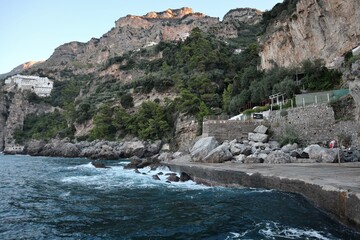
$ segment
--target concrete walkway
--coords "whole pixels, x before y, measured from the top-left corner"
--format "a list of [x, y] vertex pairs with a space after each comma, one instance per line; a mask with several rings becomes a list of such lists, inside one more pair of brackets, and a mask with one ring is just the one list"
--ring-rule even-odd
[[301, 194], [312, 202], [318, 207], [326, 211], [347, 225], [355, 228], [360, 232], [360, 163], [322, 164], [309, 163], [273, 164], [247, 164], [232, 162], [228, 162], [219, 164], [199, 163], [190, 162], [188, 156], [175, 160], [171, 161], [167, 164], [171, 170], [178, 172], [187, 172], [196, 182], [214, 185], [220, 185], [232, 187], [248, 187], [274, 189]]

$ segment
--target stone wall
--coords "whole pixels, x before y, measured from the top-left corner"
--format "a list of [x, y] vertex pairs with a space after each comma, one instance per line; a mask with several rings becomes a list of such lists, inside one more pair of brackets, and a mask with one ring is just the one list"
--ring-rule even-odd
[[247, 139], [248, 133], [253, 131], [261, 122], [255, 121], [249, 121], [247, 122], [235, 120], [208, 120], [203, 122], [203, 131], [202, 136], [205, 137], [210, 136], [214, 136], [219, 142], [223, 142], [224, 140], [243, 139]]
[[269, 119], [274, 138], [279, 140], [290, 131], [296, 134], [302, 142], [306, 144], [315, 143], [320, 143], [325, 144], [331, 140], [340, 138], [344, 136], [351, 136], [352, 145], [358, 145], [359, 143], [358, 135], [359, 131], [359, 126], [353, 121], [346, 121], [336, 122], [335, 120], [333, 108], [326, 104], [322, 104], [320, 105], [314, 105], [285, 110], [284, 109], [282, 115], [280, 110], [271, 112]]
[[209, 136], [213, 136], [219, 141], [238, 139], [247, 139], [248, 133], [253, 131], [258, 124], [265, 124], [271, 126], [272, 137], [279, 141], [290, 132], [293, 132], [299, 139], [302, 143], [307, 144], [316, 143], [325, 144], [334, 139], [338, 140], [339, 138], [350, 137], [351, 139], [351, 145], [356, 146], [360, 145], [359, 137], [360, 133], [360, 126], [354, 121], [342, 121], [336, 123], [333, 108], [326, 104], [325, 104], [294, 108], [292, 109], [274, 111], [270, 112], [268, 120], [253, 120], [249, 121], [223, 120], [207, 120], [203, 122], [203, 137]]

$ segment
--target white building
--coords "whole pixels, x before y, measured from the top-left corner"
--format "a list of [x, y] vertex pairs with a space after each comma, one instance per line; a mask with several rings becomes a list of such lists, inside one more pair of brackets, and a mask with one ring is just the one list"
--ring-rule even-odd
[[16, 84], [19, 89], [24, 90], [29, 90], [35, 92], [38, 96], [43, 97], [49, 96], [53, 88], [53, 81], [50, 80], [46, 77], [31, 76], [15, 75], [5, 80], [5, 84]]

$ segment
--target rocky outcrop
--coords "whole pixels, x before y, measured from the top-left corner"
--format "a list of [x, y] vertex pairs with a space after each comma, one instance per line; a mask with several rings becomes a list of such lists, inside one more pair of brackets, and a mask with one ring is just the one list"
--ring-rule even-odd
[[326, 61], [327, 66], [332, 66], [332, 64], [337, 58], [342, 56], [347, 52], [358, 46], [360, 42], [360, 16], [360, 1], [356, 0], [299, 0], [296, 6], [296, 10], [292, 15], [285, 18], [277, 19], [270, 25], [261, 40], [260, 52], [261, 60], [261, 67], [264, 69], [269, 69], [276, 65], [284, 67], [295, 66], [307, 59], [321, 58]]
[[180, 151], [188, 151], [191, 147], [197, 135], [198, 127], [198, 121], [193, 116], [189, 116], [182, 114], [180, 114], [177, 118], [175, 124], [175, 136], [172, 144], [176, 150], [177, 149]]
[[[135, 157], [139, 158], [144, 157], [149, 157], [158, 154], [161, 148], [161, 141], [150, 142], [137, 140], [122, 142], [101, 141], [85, 142], [72, 143], [69, 139], [65, 139], [61, 140], [57, 139], [53, 139], [47, 143], [43, 141], [33, 140], [29, 141], [25, 146], [24, 153], [27, 154], [37, 156], [50, 156], [73, 157], [84, 157], [92, 159], [103, 159], [110, 160], [114, 159]], [[144, 167], [146, 163], [143, 163]]]

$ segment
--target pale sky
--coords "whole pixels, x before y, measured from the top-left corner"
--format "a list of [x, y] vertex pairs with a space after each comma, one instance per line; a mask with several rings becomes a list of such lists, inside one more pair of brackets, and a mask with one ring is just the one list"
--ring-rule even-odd
[[45, 60], [50, 57], [56, 47], [68, 42], [75, 41], [86, 42], [93, 37], [99, 38], [113, 27], [116, 20], [129, 14], [134, 15], [144, 15], [149, 12], [154, 11], [159, 12], [170, 8], [175, 9], [183, 7], [190, 7], [196, 12], [200, 12], [209, 16], [222, 18], [230, 9], [246, 7], [255, 8], [263, 11], [271, 9], [274, 5], [283, 0], [100, 0], [0, 0], [0, 74], [11, 71], [14, 67], [31, 60], [37, 61], [41, 60]]

